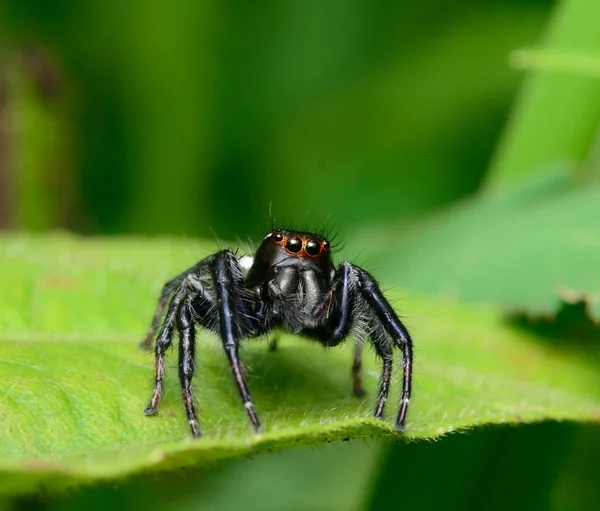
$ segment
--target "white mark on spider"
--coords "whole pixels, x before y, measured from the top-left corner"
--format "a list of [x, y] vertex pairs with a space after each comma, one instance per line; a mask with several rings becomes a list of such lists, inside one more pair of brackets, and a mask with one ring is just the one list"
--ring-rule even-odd
[[244, 403], [244, 407], [249, 410], [254, 408], [253, 403], [249, 401]]
[[253, 264], [254, 260], [253, 256], [248, 255], [244, 255], [238, 259], [238, 263], [242, 271], [244, 278], [246, 277], [249, 271]]

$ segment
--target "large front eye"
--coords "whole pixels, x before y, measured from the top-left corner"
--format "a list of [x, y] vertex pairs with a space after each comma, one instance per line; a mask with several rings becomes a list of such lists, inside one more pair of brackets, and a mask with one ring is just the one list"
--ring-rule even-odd
[[309, 239], [306, 244], [305, 249], [306, 253], [310, 256], [314, 257], [318, 255], [320, 253], [321, 247], [320, 243], [317, 241], [313, 239]]
[[280, 243], [283, 241], [284, 237], [282, 233], [278, 231], [276, 231], [275, 233], [274, 231], [272, 238], [274, 242], [279, 244]]
[[302, 247], [302, 241], [299, 237], [295, 236], [290, 236], [287, 240], [285, 246], [286, 249], [291, 253], [297, 253], [301, 251]]

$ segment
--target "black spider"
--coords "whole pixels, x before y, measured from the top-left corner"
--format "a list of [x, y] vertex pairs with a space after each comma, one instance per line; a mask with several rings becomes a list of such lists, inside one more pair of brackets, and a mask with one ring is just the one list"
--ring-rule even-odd
[[[363, 269], [344, 261], [336, 269], [332, 263], [329, 241], [319, 234], [278, 228], [267, 235], [254, 256], [237, 257], [233, 251], [226, 249], [209, 256], [164, 285], [149, 332], [142, 346], [150, 347], [160, 326], [155, 348], [156, 370], [154, 393], [144, 412], [148, 416], [157, 413], [162, 390], [165, 370], [164, 352], [171, 346], [175, 328], [179, 333], [179, 372], [184, 402], [190, 427], [194, 436], [200, 435], [194, 404], [191, 382], [195, 369], [195, 351], [196, 323], [219, 334], [244, 406], [256, 433], [262, 429], [246, 384], [238, 355], [239, 344], [246, 338], [263, 336], [277, 327], [313, 339], [328, 347], [338, 345], [354, 332], [357, 339], [352, 373], [354, 378], [354, 395], [364, 396], [360, 374], [361, 367], [362, 341], [368, 335], [383, 363], [379, 392], [374, 414], [376, 418], [382, 418], [390, 386], [394, 348], [400, 348], [403, 356], [403, 387], [396, 427], [403, 431], [411, 392], [412, 370], [412, 340], [407, 330], [381, 292], [374, 278]], [[166, 314], [161, 324], [164, 307], [170, 298]]]

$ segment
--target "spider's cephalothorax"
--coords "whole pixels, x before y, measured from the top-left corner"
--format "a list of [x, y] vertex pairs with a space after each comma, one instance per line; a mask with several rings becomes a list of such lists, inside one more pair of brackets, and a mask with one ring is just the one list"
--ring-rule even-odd
[[[151, 415], [157, 412], [162, 390], [165, 369], [164, 354], [171, 345], [175, 329], [179, 334], [179, 372], [184, 402], [191, 431], [196, 436], [200, 435], [194, 404], [191, 382], [195, 367], [195, 324], [215, 331], [219, 335], [244, 406], [256, 432], [260, 431], [260, 423], [245, 380], [238, 355], [239, 343], [246, 338], [261, 336], [277, 328], [314, 339], [326, 346], [334, 346], [345, 340], [352, 333], [356, 333], [357, 340], [353, 367], [354, 395], [364, 396], [360, 375], [362, 344], [365, 335], [370, 338], [383, 364], [378, 397], [373, 416], [382, 418], [390, 386], [394, 348], [400, 348], [403, 358], [403, 388], [396, 424], [403, 431], [411, 392], [412, 372], [412, 341], [407, 330], [381, 292], [375, 280], [363, 269], [344, 261], [336, 268], [332, 263], [329, 241], [319, 234], [283, 229], [270, 231], [262, 242], [253, 258], [247, 255], [239, 257], [228, 248], [206, 258], [165, 284], [149, 331], [143, 346], [150, 347], [156, 335], [156, 374], [154, 392], [144, 414]], [[162, 318], [168, 300], [167, 314]]]

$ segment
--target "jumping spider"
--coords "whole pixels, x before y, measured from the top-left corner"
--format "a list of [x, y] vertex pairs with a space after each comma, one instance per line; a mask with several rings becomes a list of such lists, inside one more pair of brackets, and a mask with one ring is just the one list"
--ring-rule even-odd
[[[382, 364], [380, 386], [374, 416], [382, 419], [391, 381], [394, 348], [400, 348], [403, 358], [403, 386], [396, 426], [400, 430], [404, 429], [411, 391], [412, 371], [412, 340], [407, 330], [381, 292], [374, 278], [363, 269], [344, 261], [336, 269], [332, 262], [329, 241], [319, 234], [286, 229], [275, 229], [265, 237], [253, 258], [246, 255], [239, 257], [229, 248], [209, 256], [165, 284], [149, 331], [143, 345], [149, 349], [158, 331], [155, 349], [156, 375], [153, 395], [144, 413], [151, 416], [157, 412], [162, 391], [165, 368], [165, 351], [171, 346], [175, 328], [179, 334], [179, 374], [185, 407], [192, 434], [200, 437], [191, 383], [195, 368], [196, 324], [216, 332], [220, 337], [238, 390], [255, 432], [262, 431], [238, 356], [239, 345], [246, 338], [262, 336], [277, 328], [315, 340], [327, 347], [336, 346], [353, 333], [358, 337], [352, 370], [355, 396], [364, 395], [360, 376], [363, 338], [369, 337]], [[160, 322], [168, 300], [167, 313]]]

